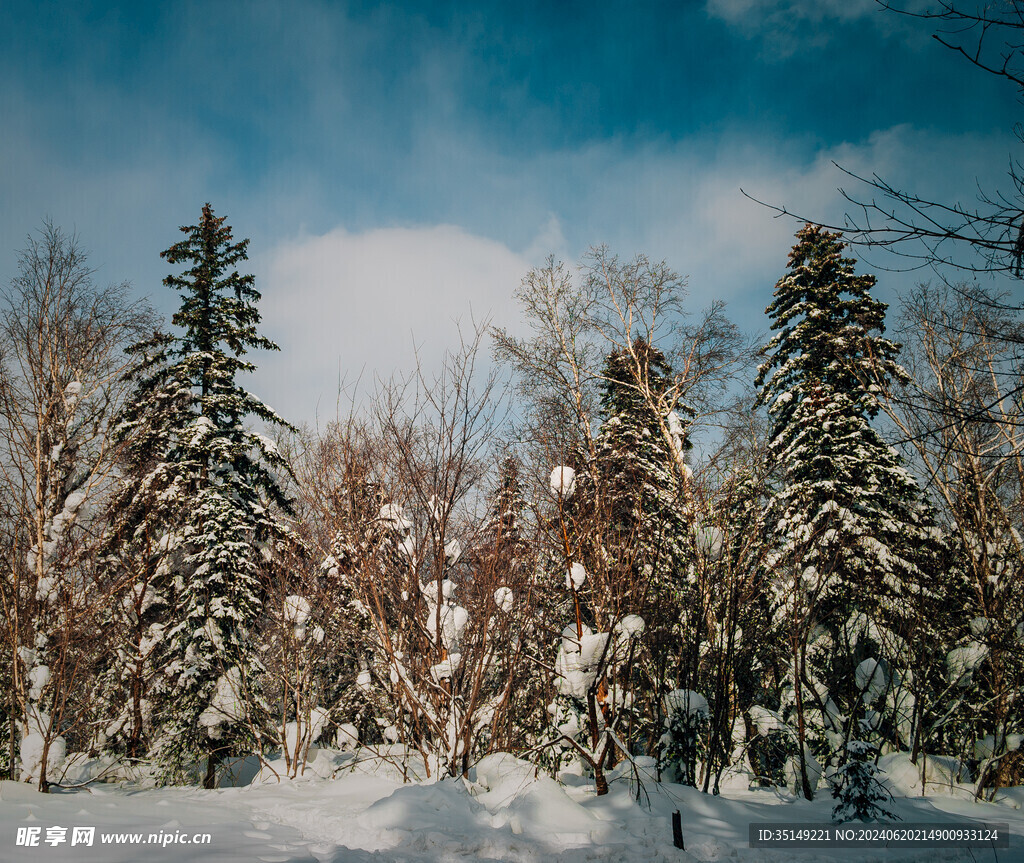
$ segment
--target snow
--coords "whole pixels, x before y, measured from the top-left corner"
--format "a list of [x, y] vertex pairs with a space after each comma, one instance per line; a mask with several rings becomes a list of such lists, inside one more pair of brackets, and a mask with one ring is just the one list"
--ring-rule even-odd
[[238, 668], [232, 668], [218, 678], [213, 698], [210, 704], [200, 716], [199, 723], [204, 727], [211, 729], [211, 736], [214, 736], [219, 726], [226, 723], [237, 722], [245, 715], [245, 706], [239, 694], [241, 690], [240, 681], [240, 674]]
[[563, 630], [560, 647], [555, 661], [556, 683], [559, 694], [580, 699], [585, 698], [588, 690], [597, 679], [600, 663], [605, 654], [610, 633], [593, 633], [586, 625], [582, 626], [582, 635], [578, 635], [575, 625], [570, 625]]
[[988, 654], [988, 648], [979, 642], [973, 641], [965, 645], [951, 650], [946, 658], [947, 673], [949, 681], [961, 687], [970, 686], [972, 673], [984, 660]]
[[[992, 757], [997, 754], [995, 747], [995, 737], [992, 735], [987, 735], [975, 741], [974, 748], [974, 758], [981, 760]], [[999, 748], [999, 753], [1016, 749], [1021, 749], [1024, 742], [1024, 735], [1014, 733], [1006, 734], [1005, 745]]]
[[[21, 770], [20, 777], [21, 782], [34, 782], [39, 778], [45, 741], [44, 736], [33, 731], [22, 737], [20, 745]], [[46, 760], [47, 768], [47, 778], [52, 781], [59, 773], [65, 759], [66, 746], [64, 737], [59, 736], [51, 740]]]
[[380, 520], [390, 527], [403, 532], [411, 530], [413, 526], [413, 522], [406, 517], [402, 506], [394, 503], [382, 505], [379, 511], [379, 516]]
[[679, 689], [668, 693], [664, 696], [663, 700], [666, 713], [671, 714], [684, 713], [688, 715], [697, 715], [710, 716], [709, 704], [704, 696], [692, 690]]
[[461, 543], [458, 539], [452, 539], [445, 544], [444, 549], [444, 554], [446, 561], [450, 566], [454, 566], [458, 561], [461, 556], [463, 551]]
[[566, 589], [580, 589], [586, 580], [587, 574], [583, 565], [577, 562], [573, 562], [569, 567], [566, 574]]
[[[469, 622], [469, 613], [465, 608], [447, 602], [440, 608], [441, 638], [441, 643], [447, 650], [453, 650], [459, 646], [464, 631]], [[436, 582], [424, 586], [424, 594], [427, 600], [426, 630], [432, 637], [437, 633], [437, 608], [432, 598], [436, 595]], [[446, 598], [451, 595], [449, 589], [454, 586], [449, 581], [445, 581], [443, 591]], [[427, 592], [430, 587], [434, 588], [432, 592]]]
[[448, 658], [434, 665], [430, 669], [431, 677], [438, 683], [445, 679], [449, 679], [453, 677], [458, 668], [461, 663], [462, 655], [457, 652], [449, 654]]
[[411, 533], [402, 539], [402, 540], [398, 545], [399, 552], [409, 559], [415, 562], [416, 554], [416, 542]]
[[982, 638], [991, 630], [991, 619], [979, 616], [971, 619], [969, 623], [969, 627], [972, 634], [975, 638]]
[[645, 621], [641, 616], [634, 614], [628, 614], [619, 620], [613, 629], [627, 638], [636, 638], [643, 634], [646, 627]]
[[550, 477], [550, 487], [553, 493], [564, 498], [568, 498], [572, 496], [575, 488], [575, 470], [566, 466], [559, 466], [552, 471]]
[[339, 750], [344, 751], [354, 749], [358, 744], [358, 740], [359, 736], [357, 727], [351, 723], [342, 723], [337, 727], [336, 740], [336, 744]]
[[725, 538], [724, 532], [720, 528], [713, 526], [705, 526], [698, 529], [697, 535], [698, 544], [710, 558], [715, 560], [720, 559]]
[[[741, 863], [854, 863], [861, 860], [957, 863], [998, 859], [988, 852], [941, 849], [750, 849], [747, 835], [751, 822], [820, 823], [829, 821], [833, 800], [823, 792], [812, 802], [772, 789], [747, 790], [746, 782], [725, 785], [718, 797], [678, 785], [657, 783], [642, 770], [639, 788], [632, 765], [625, 764], [609, 773], [610, 794], [597, 798], [591, 781], [567, 775], [561, 784], [512, 754], [493, 753], [471, 768], [466, 779], [403, 783], [384, 746], [375, 760], [372, 752], [311, 751], [307, 773], [291, 781], [269, 772], [247, 787], [139, 789], [136, 784], [96, 784], [44, 796], [21, 782], [0, 781], [0, 836], [16, 856], [93, 863], [128, 863], [143, 859], [164, 859], [182, 863], [386, 863], [451, 863], [476, 860], [527, 863], [611, 861], [618, 863], [688, 863], [732, 860]], [[1024, 861], [1024, 812], [1009, 805], [977, 803], [955, 791], [922, 798], [897, 798], [891, 806], [906, 823], [948, 824], [967, 820], [1009, 822], [1012, 847], [997, 852], [1000, 863]], [[56, 827], [95, 827], [94, 844], [51, 848], [45, 844], [46, 829]], [[157, 852], [129, 842], [115, 843], [112, 834], [137, 834], [144, 843], [152, 832], [156, 845], [162, 837], [210, 833], [210, 844], [178, 843]], [[43, 838], [37, 851], [13, 848], [18, 827], [39, 827]], [[672, 847], [671, 813], [681, 811], [685, 851]], [[906, 766], [883, 757], [879, 763], [881, 781], [893, 784], [892, 769]], [[234, 771], [242, 779], [252, 777], [251, 767]], [[110, 766], [96, 763], [97, 772]]]
[[299, 595], [290, 595], [284, 599], [284, 616], [286, 621], [296, 627], [304, 627], [308, 620], [310, 615], [311, 607], [309, 601], [305, 598]]
[[760, 705], [752, 705], [748, 712], [751, 721], [754, 725], [759, 735], [766, 736], [776, 731], [781, 731], [791, 735], [793, 733], [791, 729], [778, 713]]
[[862, 699], [865, 704], [870, 704], [874, 702], [885, 693], [889, 686], [889, 677], [885, 665], [870, 657], [861, 662], [855, 670], [855, 679], [857, 688], [863, 692]]
[[496, 606], [504, 613], [508, 613], [512, 610], [514, 599], [513, 591], [507, 586], [503, 586], [496, 589], [494, 593], [494, 601]]
[[81, 397], [83, 389], [83, 384], [79, 381], [71, 381], [66, 387], [64, 391], [64, 398], [65, 402], [69, 408], [73, 409]]

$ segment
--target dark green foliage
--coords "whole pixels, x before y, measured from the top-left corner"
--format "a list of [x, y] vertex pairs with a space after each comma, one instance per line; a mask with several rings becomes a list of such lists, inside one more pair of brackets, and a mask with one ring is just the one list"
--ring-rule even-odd
[[682, 421], [666, 399], [671, 383], [671, 371], [661, 351], [639, 338], [629, 350], [616, 351], [607, 358], [601, 388], [601, 427], [595, 442], [596, 454], [589, 472], [599, 490], [606, 527], [604, 546], [619, 566], [631, 568], [633, 578], [645, 583], [649, 581], [659, 600], [677, 599], [689, 562], [690, 530], [683, 454], [689, 447]]
[[766, 561], [784, 586], [780, 611], [794, 646], [788, 675], [794, 699], [800, 688], [809, 744], [822, 761], [838, 763], [866, 708], [853, 681], [858, 664], [869, 657], [905, 669], [913, 662], [912, 640], [927, 634], [927, 622], [920, 616], [933, 597], [939, 543], [930, 512], [914, 479], [870, 422], [880, 409], [879, 394], [904, 373], [894, 361], [899, 347], [882, 336], [886, 306], [869, 295], [875, 278], [854, 275], [855, 260], [843, 257], [840, 236], [809, 225], [798, 232], [786, 275], [776, 285], [774, 302], [767, 310], [777, 334], [765, 348], [767, 358], [758, 371], [759, 399], [770, 415], [769, 462], [779, 484], [764, 513], [765, 534], [771, 552]]
[[837, 801], [832, 814], [833, 822], [844, 822], [856, 819], [865, 822], [882, 822], [901, 819], [889, 810], [884, 804], [891, 799], [891, 795], [881, 784], [877, 777], [878, 769], [873, 760], [876, 749], [872, 744], [852, 739], [847, 746], [848, 760], [837, 772], [837, 778], [832, 790], [832, 795]]
[[161, 253], [171, 264], [191, 264], [181, 276], [169, 275], [164, 283], [182, 294], [182, 305], [173, 320], [181, 335], [158, 335], [133, 349], [143, 360], [134, 380], [138, 397], [124, 415], [119, 432], [134, 446], [138, 468], [127, 493], [130, 508], [147, 513], [134, 532], [160, 533], [160, 554], [174, 557], [175, 567], [164, 565], [163, 594], [168, 610], [158, 654], [163, 674], [156, 683], [158, 733], [154, 753], [168, 779], [185, 778], [189, 763], [208, 757], [207, 783], [212, 781], [212, 768], [223, 755], [252, 748], [252, 732], [260, 727], [260, 698], [253, 690], [260, 669], [253, 638], [263, 604], [261, 568], [288, 533], [278, 513], [290, 510], [277, 476], [289, 470], [273, 443], [245, 426], [253, 420], [286, 425], [273, 411], [235, 382], [236, 374], [255, 369], [242, 355], [252, 348], [277, 349], [255, 331], [260, 319], [252, 276], [239, 274], [233, 266], [246, 259], [247, 241], [232, 243], [231, 229], [205, 205], [199, 225], [181, 228], [188, 238]]
[[810, 225], [798, 232], [787, 275], [777, 283], [774, 302], [767, 310], [778, 333], [765, 348], [767, 359], [758, 370], [759, 402], [767, 406], [771, 419], [769, 454], [783, 484], [769, 505], [766, 522], [780, 552], [778, 561], [797, 570], [816, 594], [821, 616], [848, 615], [854, 611], [880, 613], [893, 626], [908, 618], [930, 578], [930, 550], [934, 547], [929, 514], [917, 485], [895, 452], [869, 423], [879, 410], [878, 394], [891, 380], [904, 374], [894, 361], [899, 347], [882, 336], [886, 305], [870, 297], [874, 277], [854, 275], [854, 260], [843, 257], [840, 237]]

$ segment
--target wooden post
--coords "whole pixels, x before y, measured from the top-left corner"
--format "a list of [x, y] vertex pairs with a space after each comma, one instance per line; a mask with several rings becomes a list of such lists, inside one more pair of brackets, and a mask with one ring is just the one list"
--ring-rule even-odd
[[677, 810], [672, 813], [672, 826], [674, 847], [685, 850], [682, 832], [681, 821], [681, 814], [679, 810]]

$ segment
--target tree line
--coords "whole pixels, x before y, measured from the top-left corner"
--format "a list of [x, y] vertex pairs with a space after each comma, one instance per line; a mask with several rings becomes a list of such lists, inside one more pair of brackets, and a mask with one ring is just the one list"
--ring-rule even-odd
[[926, 780], [931, 758], [984, 795], [1021, 780], [1024, 656], [1019, 325], [979, 292], [923, 285], [904, 298], [894, 319], [897, 341], [884, 337], [889, 312], [836, 233], [808, 223], [798, 233], [766, 313], [774, 334], [766, 345], [749, 345], [719, 304], [694, 311], [683, 280], [665, 264], [595, 248], [576, 268], [552, 260], [526, 274], [516, 294], [527, 325], [522, 336], [493, 325], [469, 334], [437, 371], [381, 383], [370, 405], [317, 429], [296, 429], [237, 383], [255, 351], [277, 349], [261, 332], [254, 277], [238, 272], [248, 248], [208, 206], [164, 253], [181, 306], [168, 327], [122, 286], [98, 288], [76, 241], [51, 224], [29, 239], [0, 316], [0, 597], [1, 771], [45, 789], [63, 780], [71, 753], [107, 758], [114, 776], [214, 787], [237, 757], [256, 756], [295, 777], [320, 746], [372, 747], [418, 774], [459, 776], [488, 751], [513, 751], [552, 772], [583, 771], [603, 794], [608, 770], [624, 762], [716, 794], [727, 770], [810, 797], [886, 754], [903, 753]]

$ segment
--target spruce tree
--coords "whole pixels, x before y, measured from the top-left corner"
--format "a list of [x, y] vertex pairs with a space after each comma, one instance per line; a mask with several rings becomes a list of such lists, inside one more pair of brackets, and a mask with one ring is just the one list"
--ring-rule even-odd
[[634, 577], [642, 581], [646, 566], [655, 592], [660, 600], [669, 599], [684, 580], [691, 538], [685, 483], [688, 470], [681, 461], [688, 445], [682, 420], [666, 401], [671, 384], [671, 370], [662, 352], [642, 339], [637, 339], [630, 350], [618, 350], [607, 356], [601, 387], [600, 409], [602, 424], [596, 439], [596, 455], [590, 470], [601, 489], [609, 529], [605, 545], [621, 563], [634, 569]]
[[240, 275], [235, 266], [246, 259], [247, 240], [234, 243], [230, 227], [205, 204], [199, 225], [180, 228], [187, 238], [160, 254], [170, 263], [189, 267], [180, 275], [169, 275], [163, 283], [181, 293], [181, 307], [171, 320], [180, 334], [160, 335], [133, 348], [143, 359], [135, 380], [138, 397], [122, 419], [121, 433], [147, 442], [153, 465], [133, 482], [136, 504], [159, 488], [161, 506], [153, 514], [162, 521], [160, 547], [165, 554], [176, 552], [177, 567], [165, 567], [164, 599], [169, 609], [167, 623], [159, 632], [162, 675], [157, 690], [156, 737], [153, 754], [166, 780], [188, 779], [188, 765], [206, 759], [205, 785], [212, 788], [217, 762], [226, 755], [252, 749], [251, 731], [260, 727], [260, 700], [255, 686], [261, 669], [253, 639], [264, 599], [259, 570], [274, 544], [289, 533], [280, 515], [291, 510], [277, 475], [289, 469], [271, 441], [246, 427], [253, 420], [287, 428], [276, 413], [236, 383], [236, 375], [256, 368], [244, 355], [251, 349], [277, 350], [276, 345], [257, 333], [260, 316], [253, 275]]
[[513, 455], [508, 455], [500, 462], [498, 482], [488, 506], [488, 518], [482, 529], [477, 551], [470, 555], [482, 565], [493, 571], [499, 569], [505, 573], [503, 577], [506, 582], [517, 584], [527, 552], [522, 523], [526, 505], [522, 492], [519, 460]]
[[[767, 407], [771, 422], [769, 457], [780, 482], [767, 507], [764, 523], [776, 553], [770, 564], [788, 577], [793, 600], [800, 609], [811, 609], [810, 618], [800, 611], [809, 642], [808, 659], [812, 667], [797, 672], [812, 681], [810, 702], [819, 710], [828, 750], [841, 758], [859, 707], [853, 687], [853, 668], [861, 659], [884, 650], [899, 652], [899, 637], [880, 638], [879, 632], [906, 636], [915, 621], [917, 604], [930, 590], [930, 555], [935, 543], [929, 513], [917, 484], [871, 423], [879, 411], [878, 395], [893, 379], [905, 375], [896, 362], [899, 347], [883, 337], [886, 305], [870, 296], [875, 277], [854, 274], [855, 260], [844, 257], [840, 236], [809, 224], [799, 231], [786, 274], [776, 285], [774, 302], [766, 309], [777, 333], [764, 349], [767, 359], [758, 370], [759, 402]], [[889, 655], [886, 660], [903, 664], [909, 658]]]
[[692, 587], [693, 537], [688, 468], [683, 461], [688, 446], [686, 422], [679, 415], [692, 413], [689, 407], [675, 402], [672, 371], [662, 352], [640, 337], [633, 344], [607, 355], [600, 385], [600, 414], [602, 423], [595, 438], [594, 456], [586, 460], [570, 507], [585, 516], [578, 521], [584, 535], [573, 542], [585, 550], [584, 564], [604, 577], [588, 580], [589, 595], [583, 608], [593, 610], [592, 621], [604, 630], [626, 615], [640, 614], [646, 627], [629, 675], [640, 715], [650, 715], [654, 723], [644, 730], [651, 747], [662, 733], [658, 717], [663, 693], [690, 682], [682, 662], [689, 619], [686, 608]]

